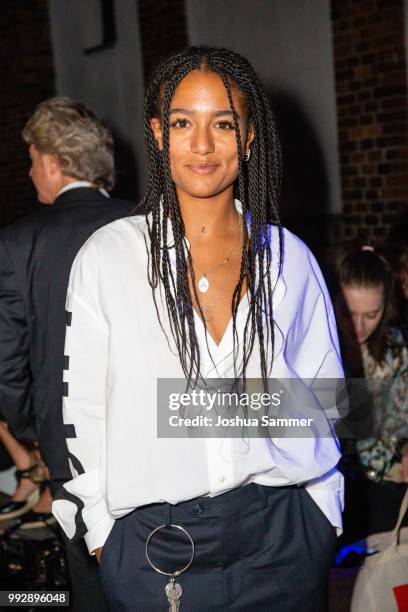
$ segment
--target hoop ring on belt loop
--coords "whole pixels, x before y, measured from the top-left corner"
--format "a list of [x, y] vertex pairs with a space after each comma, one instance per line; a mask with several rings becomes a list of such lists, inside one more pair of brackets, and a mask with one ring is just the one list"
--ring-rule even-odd
[[[152, 568], [157, 572], [164, 575], [171, 576], [178, 576], [187, 570], [191, 565], [193, 561], [195, 553], [195, 546], [192, 538], [186, 529], [179, 525], [175, 524], [163, 524], [154, 529], [149, 535], [146, 542], [145, 549], [145, 553], [147, 560]], [[149, 545], [152, 538], [156, 533], [165, 527], [176, 528], [183, 532], [188, 538], [191, 544], [192, 550], [191, 556], [189, 562], [182, 569], [171, 572], [166, 572], [160, 569], [154, 565], [149, 556], [148, 551]]]

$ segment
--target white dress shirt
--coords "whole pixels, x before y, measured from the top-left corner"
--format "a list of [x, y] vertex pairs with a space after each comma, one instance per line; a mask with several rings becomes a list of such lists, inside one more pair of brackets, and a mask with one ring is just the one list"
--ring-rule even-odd
[[[157, 438], [157, 378], [185, 378], [168, 323], [165, 304], [158, 298], [161, 319], [170, 342], [170, 347], [159, 324], [147, 275], [146, 224], [144, 217], [133, 216], [112, 223], [98, 230], [80, 250], [72, 267], [67, 298], [68, 322], [65, 351], [69, 363], [64, 373], [66, 387], [63, 408], [73, 479], [65, 484], [53, 505], [53, 512], [69, 538], [84, 536], [90, 552], [103, 545], [116, 519], [143, 505], [158, 502], [176, 503], [204, 495], [215, 496], [250, 482], [268, 486], [303, 484], [327, 518], [340, 532], [343, 494], [343, 479], [336, 467], [340, 456], [337, 441], [333, 437], [312, 438], [203, 439]], [[270, 377], [285, 378], [339, 378], [343, 376], [333, 310], [323, 278], [314, 257], [304, 243], [284, 229], [284, 250], [282, 271], [278, 278], [278, 236], [276, 228], [271, 228], [273, 307], [275, 330], [275, 354]], [[195, 312], [195, 327], [200, 349], [202, 374], [211, 378], [233, 376], [233, 333], [231, 320], [218, 346], [208, 335], [208, 350], [202, 321]], [[247, 378], [260, 378], [259, 349], [256, 342], [247, 369]], [[237, 312], [237, 332], [241, 339], [249, 305], [245, 296]]]

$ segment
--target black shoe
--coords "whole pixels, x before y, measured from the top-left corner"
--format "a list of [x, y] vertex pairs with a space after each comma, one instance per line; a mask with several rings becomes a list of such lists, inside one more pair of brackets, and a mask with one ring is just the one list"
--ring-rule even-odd
[[11, 501], [11, 500], [0, 506], [0, 522], [11, 520], [19, 517], [30, 511], [32, 507], [36, 504], [39, 498], [39, 492], [40, 491], [36, 490], [32, 493], [31, 493], [27, 499], [23, 501]]
[[36, 529], [38, 528], [49, 527], [56, 524], [56, 520], [52, 513], [41, 513], [30, 511], [20, 518], [20, 522], [18, 528], [19, 530]]

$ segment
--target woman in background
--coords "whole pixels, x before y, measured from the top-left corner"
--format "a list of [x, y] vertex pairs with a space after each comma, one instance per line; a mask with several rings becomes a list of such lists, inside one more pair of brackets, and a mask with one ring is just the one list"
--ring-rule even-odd
[[342, 463], [346, 480], [346, 496], [344, 520], [345, 538], [355, 540], [362, 538], [369, 534], [390, 530], [394, 527], [408, 478], [408, 446], [405, 441], [408, 436], [408, 351], [402, 332], [394, 323], [394, 275], [388, 261], [369, 244], [351, 249], [340, 257], [337, 267], [338, 292], [335, 302], [340, 332], [343, 360], [346, 372], [351, 377], [365, 377], [369, 394], [371, 418], [367, 420], [366, 437], [355, 440], [343, 440], [345, 455]]
[[52, 500], [49, 488], [48, 471], [42, 460], [39, 452], [33, 443], [25, 445], [18, 441], [10, 432], [6, 422], [0, 420], [0, 443], [4, 446], [17, 469], [15, 475], [17, 482], [16, 489], [8, 501], [0, 505], [0, 525], [7, 521], [18, 519], [23, 522], [28, 521], [38, 520], [38, 527], [42, 526], [44, 518], [52, 518], [50, 513]]

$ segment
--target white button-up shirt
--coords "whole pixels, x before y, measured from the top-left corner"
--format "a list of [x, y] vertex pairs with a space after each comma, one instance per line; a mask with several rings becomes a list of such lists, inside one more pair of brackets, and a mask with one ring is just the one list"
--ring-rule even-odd
[[[69, 538], [84, 536], [90, 552], [103, 545], [116, 519], [143, 505], [160, 502], [176, 503], [204, 495], [214, 496], [252, 482], [268, 486], [303, 485], [332, 524], [340, 530], [343, 493], [342, 478], [336, 468], [339, 458], [338, 442], [332, 437], [301, 438], [205, 439], [157, 438], [157, 378], [185, 378], [167, 318], [165, 305], [159, 297], [157, 301], [168, 342], [160, 326], [147, 278], [146, 223], [144, 218], [134, 216], [117, 221], [98, 230], [81, 249], [72, 267], [67, 299], [68, 323], [65, 350], [67, 365], [64, 375], [66, 387], [63, 408], [73, 479], [65, 484], [53, 505], [53, 512]], [[273, 306], [275, 349], [271, 377], [314, 379], [318, 377], [338, 378], [343, 376], [333, 310], [323, 278], [315, 259], [305, 244], [287, 230], [283, 232], [283, 266], [278, 276], [278, 237], [276, 228], [271, 228]], [[195, 312], [195, 327], [200, 349], [201, 371], [207, 378], [232, 377], [234, 370], [232, 320], [218, 346], [207, 334], [208, 349], [203, 322]], [[248, 378], [261, 378], [259, 348], [256, 342], [246, 372]], [[242, 338], [249, 303], [244, 296], [237, 313], [238, 339]]]

